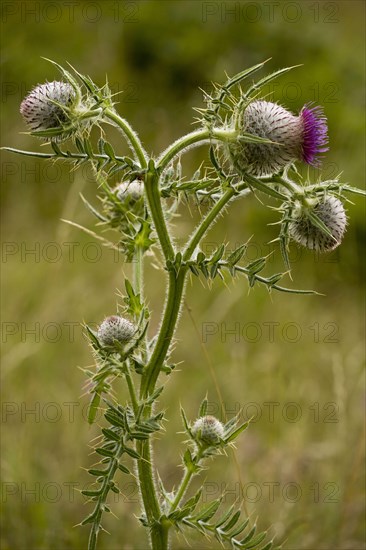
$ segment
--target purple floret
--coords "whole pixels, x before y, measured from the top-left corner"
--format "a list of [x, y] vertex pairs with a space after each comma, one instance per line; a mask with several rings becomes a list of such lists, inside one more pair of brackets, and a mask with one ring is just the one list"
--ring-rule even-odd
[[319, 165], [320, 161], [317, 157], [319, 153], [322, 153], [328, 151], [328, 136], [327, 132], [328, 130], [326, 118], [321, 107], [317, 106], [311, 108], [309, 104], [304, 106], [300, 113], [300, 117], [302, 118], [304, 130], [303, 133], [302, 156], [304, 162], [314, 166]]

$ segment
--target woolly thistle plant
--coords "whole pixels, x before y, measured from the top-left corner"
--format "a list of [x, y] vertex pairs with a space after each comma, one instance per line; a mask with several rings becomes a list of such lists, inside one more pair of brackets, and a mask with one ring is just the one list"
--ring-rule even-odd
[[[152, 451], [156, 433], [161, 431], [165, 415], [160, 403], [166, 377], [175, 371], [170, 355], [188, 274], [208, 278], [245, 275], [251, 288], [259, 283], [271, 291], [310, 294], [314, 292], [283, 287], [280, 282], [290, 268], [288, 249], [290, 240], [320, 252], [332, 250], [342, 242], [347, 222], [343, 203], [345, 193], [363, 194], [360, 190], [336, 179], [316, 182], [302, 181], [294, 163], [316, 164], [327, 149], [327, 122], [321, 107], [305, 105], [297, 116], [279, 105], [260, 98], [262, 87], [291, 68], [280, 69], [242, 90], [241, 84], [264, 66], [263, 62], [230, 78], [223, 86], [215, 85], [211, 94], [205, 93], [206, 108], [198, 109], [198, 129], [178, 139], [156, 158], [148, 155], [130, 124], [118, 113], [108, 84], [100, 87], [88, 77], [57, 65], [63, 80], [37, 86], [22, 102], [21, 112], [33, 135], [48, 140], [51, 152], [43, 153], [7, 149], [16, 153], [47, 159], [68, 161], [76, 167], [88, 161], [92, 166], [95, 176], [99, 206], [82, 199], [99, 224], [115, 231], [117, 242], [102, 241], [107, 245], [117, 248], [133, 265], [133, 282], [125, 280], [124, 306], [101, 322], [97, 332], [86, 326], [85, 330], [95, 358], [95, 370], [86, 370], [90, 400], [88, 420], [93, 423], [99, 410], [104, 412], [105, 423], [94, 450], [100, 464], [89, 469], [95, 485], [82, 493], [90, 499], [91, 512], [80, 524], [90, 526], [89, 550], [94, 550], [103, 527], [103, 515], [111, 511], [111, 493], [119, 493], [118, 476], [131, 476], [130, 461], [134, 462], [141, 500], [141, 523], [154, 550], [170, 548], [171, 531], [195, 531], [201, 535], [216, 537], [226, 548], [270, 550], [274, 543], [265, 533], [258, 533], [249, 518], [240, 519], [241, 511], [233, 506], [221, 512], [222, 497], [205, 504], [201, 503], [202, 488], [190, 495], [190, 480], [207, 467], [208, 460], [226, 451], [249, 425], [235, 417], [225, 423], [207, 413], [208, 402], [204, 398], [195, 420], [191, 421], [180, 410], [188, 444], [182, 455], [183, 475], [178, 487], [168, 489], [159, 475]], [[277, 238], [285, 265], [285, 272], [264, 276], [267, 257], [245, 263], [246, 243], [229, 253], [223, 243], [208, 257], [200, 249], [200, 243], [218, 217], [236, 200], [252, 195], [278, 202], [280, 232]], [[147, 254], [158, 256], [166, 278], [167, 292], [160, 325], [155, 335], [149, 326], [150, 312], [145, 299], [143, 271]], [[180, 203], [186, 204], [189, 200], [205, 204], [205, 211], [193, 233], [181, 248], [175, 244], [170, 221]], [[186, 150], [204, 144], [209, 148], [208, 166], [200, 166], [190, 178], [182, 174], [181, 160]], [[116, 126], [131, 149], [131, 156], [119, 156], [106, 139], [104, 125]], [[115, 381], [124, 379], [130, 397], [121, 403], [116, 395]], [[96, 144], [89, 138], [93, 126], [101, 136]], [[59, 142], [70, 139], [70, 146], [61, 149]]]

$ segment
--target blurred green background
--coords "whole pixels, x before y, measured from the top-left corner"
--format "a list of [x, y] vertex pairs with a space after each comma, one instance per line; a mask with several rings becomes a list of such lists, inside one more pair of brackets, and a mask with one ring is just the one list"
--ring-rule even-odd
[[[181, 316], [174, 359], [183, 363], [169, 380], [160, 404], [167, 410], [166, 434], [155, 445], [156, 462], [169, 490], [180, 478], [179, 458], [183, 448], [179, 410], [179, 401], [193, 421], [200, 401], [208, 391], [211, 412], [220, 416], [219, 388], [227, 418], [243, 408], [243, 417], [255, 415], [253, 424], [239, 441], [235, 455], [216, 459], [206, 477], [204, 499], [217, 498], [220, 490], [227, 488], [226, 504], [244, 496], [248, 513], [293, 550], [335, 549], [354, 550], [364, 548], [363, 451], [364, 388], [363, 379], [365, 209], [361, 197], [348, 204], [350, 223], [343, 244], [336, 252], [321, 258], [293, 248], [293, 283], [288, 278], [288, 286], [316, 289], [325, 296], [306, 297], [271, 293], [258, 286], [249, 293], [246, 279], [238, 279], [226, 286], [216, 280], [209, 290], [197, 279], [187, 285], [186, 305]], [[23, 96], [36, 84], [59, 77], [55, 70], [42, 56], [63, 64], [67, 61], [102, 85], [106, 74], [114, 91], [122, 91], [119, 108], [140, 134], [147, 149], [155, 154], [192, 127], [193, 106], [202, 106], [200, 87], [210, 87], [210, 81], [224, 82], [225, 77], [271, 57], [263, 74], [288, 65], [304, 64], [276, 82], [273, 98], [295, 111], [310, 100], [323, 105], [329, 120], [330, 148], [322, 167], [327, 178], [342, 172], [343, 181], [364, 187], [364, 3], [359, 1], [333, 2], [227, 2], [174, 1], [32, 2], [2, 1], [1, 145], [37, 150], [49, 149], [27, 135], [18, 109]], [[78, 367], [90, 365], [92, 358], [79, 323], [97, 323], [115, 310], [116, 291], [123, 288], [123, 274], [130, 275], [130, 267], [93, 243], [93, 239], [60, 221], [62, 217], [95, 228], [79, 197], [80, 190], [93, 201], [96, 187], [88, 170], [71, 172], [68, 165], [44, 163], [2, 153], [3, 314], [2, 319], [3, 364], [2, 369], [2, 550], [57, 550], [86, 548], [88, 528], [73, 527], [91, 510], [79, 492], [90, 480], [85, 469], [95, 461], [87, 444], [100, 432], [97, 426], [88, 427], [85, 418], [87, 399], [83, 394], [84, 375]], [[233, 247], [252, 237], [248, 258], [253, 259], [270, 251], [268, 243], [276, 235], [276, 213], [251, 198], [235, 202], [206, 238], [207, 249], [225, 240]], [[105, 525], [112, 535], [101, 536], [100, 550], [146, 549], [145, 534], [133, 516], [139, 513], [136, 486], [132, 478], [120, 478], [122, 493]], [[160, 273], [147, 266], [146, 289], [156, 329], [163, 304], [164, 284]], [[179, 240], [190, 234], [199, 212], [182, 207], [173, 231]], [[204, 146], [184, 158], [188, 174], [208, 155]], [[193, 536], [191, 548], [213, 548], [217, 544]], [[268, 274], [282, 269], [278, 250], [268, 266]], [[120, 152], [128, 151], [112, 130], [110, 139]], [[174, 539], [174, 550], [188, 547], [182, 537]], [[320, 177], [320, 171], [311, 169], [311, 179]]]

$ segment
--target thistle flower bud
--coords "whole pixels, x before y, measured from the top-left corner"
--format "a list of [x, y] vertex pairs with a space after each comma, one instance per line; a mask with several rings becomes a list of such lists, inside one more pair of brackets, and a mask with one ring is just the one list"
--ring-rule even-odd
[[43, 131], [53, 129], [61, 130], [52, 137], [58, 141], [68, 138], [71, 132], [63, 128], [70, 123], [68, 109], [76, 102], [76, 93], [72, 86], [68, 83], [60, 81], [55, 81], [39, 85], [32, 90], [21, 103], [20, 112], [28, 125], [32, 131]]
[[136, 330], [134, 326], [131, 322], [126, 319], [119, 316], [109, 316], [102, 322], [98, 330], [98, 337], [102, 344], [106, 346], [113, 346], [115, 340], [123, 344], [131, 340]]
[[122, 202], [129, 200], [134, 202], [140, 199], [143, 195], [144, 191], [144, 187], [142, 181], [136, 179], [130, 182], [129, 181], [120, 183], [116, 188], [115, 191], [117, 198]]
[[239, 131], [270, 140], [273, 144], [241, 142], [237, 141], [229, 144], [229, 156], [235, 168], [240, 172], [247, 172], [257, 176], [267, 176], [278, 172], [289, 164], [297, 160], [301, 160], [312, 165], [319, 165], [318, 154], [327, 151], [327, 126], [326, 119], [320, 107], [312, 107], [305, 105], [297, 117], [281, 106], [267, 101], [253, 101], [245, 108], [244, 112], [239, 114], [238, 125]]
[[222, 423], [218, 419], [213, 416], [208, 415], [200, 418], [196, 420], [192, 428], [192, 432], [194, 436], [198, 441], [207, 445], [214, 446], [219, 444], [224, 435], [224, 428]]
[[[320, 252], [326, 252], [334, 250], [341, 242], [345, 232], [347, 223], [347, 217], [342, 202], [337, 198], [333, 196], [326, 196], [314, 205], [305, 207], [301, 204], [294, 213], [294, 218], [289, 224], [289, 234], [292, 239], [301, 245], [313, 250]], [[309, 217], [309, 212], [313, 212], [322, 221], [332, 234], [333, 238], [322, 231]]]

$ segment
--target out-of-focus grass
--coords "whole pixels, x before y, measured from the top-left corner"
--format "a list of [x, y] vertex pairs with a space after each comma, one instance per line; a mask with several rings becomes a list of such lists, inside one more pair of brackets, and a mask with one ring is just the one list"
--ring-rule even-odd
[[[207, 475], [204, 498], [215, 498], [226, 486], [228, 504], [244, 494], [247, 509], [261, 526], [288, 538], [285, 548], [354, 550], [364, 548], [363, 513], [363, 299], [365, 226], [362, 199], [349, 206], [350, 226], [339, 252], [320, 259], [294, 249], [293, 286], [316, 289], [326, 295], [309, 297], [271, 294], [258, 287], [249, 292], [244, 278], [223, 284], [216, 280], [209, 291], [196, 279], [187, 285], [186, 305], [182, 312], [174, 359], [182, 363], [169, 381], [160, 405], [167, 409], [166, 435], [155, 444], [155, 458], [168, 489], [180, 480], [177, 465], [183, 448], [178, 403], [193, 420], [201, 400], [208, 391], [211, 412], [221, 415], [217, 385], [228, 417], [243, 407], [243, 416], [254, 416], [253, 423], [237, 444], [236, 457], [216, 459]], [[280, 80], [274, 98], [295, 110], [311, 99], [324, 105], [330, 126], [331, 148], [323, 166], [328, 177], [343, 170], [343, 180], [362, 187], [364, 168], [364, 143], [362, 122], [363, 6], [361, 2], [300, 3], [297, 21], [288, 3], [274, 10], [272, 22], [263, 4], [250, 3], [262, 10], [256, 21], [246, 2], [157, 2], [119, 3], [119, 21], [115, 21], [112, 3], [100, 2], [101, 17], [94, 23], [81, 11], [88, 3], [79, 3], [73, 22], [62, 4], [62, 17], [52, 24], [42, 12], [38, 21], [20, 11], [33, 2], [13, 2], [14, 13], [3, 17], [3, 75], [2, 144], [40, 150], [39, 144], [19, 133], [25, 129], [17, 110], [23, 94], [36, 83], [55, 78], [57, 73], [40, 56], [69, 62], [101, 83], [106, 72], [115, 90], [126, 88], [119, 107], [142, 135], [147, 148], [155, 153], [191, 126], [192, 108], [202, 103], [196, 88], [211, 80], [223, 81], [225, 70], [230, 74], [272, 56], [268, 70], [300, 63], [305, 65]], [[123, 289], [123, 274], [131, 271], [110, 252], [93, 247], [91, 239], [58, 221], [64, 217], [93, 228], [93, 222], [77, 197], [81, 190], [92, 199], [96, 187], [86, 171], [70, 174], [67, 165], [48, 166], [3, 153], [2, 190], [3, 258], [3, 410], [2, 545], [4, 549], [85, 549], [88, 530], [74, 527], [89, 510], [78, 490], [90, 481], [84, 469], [95, 460], [88, 452], [88, 444], [98, 433], [98, 427], [89, 428], [85, 420], [84, 374], [76, 367], [91, 364], [91, 355], [78, 324], [83, 320], [96, 323], [115, 309], [116, 289]], [[233, 246], [253, 236], [247, 255], [252, 258], [270, 251], [266, 243], [276, 236], [275, 214], [251, 198], [233, 203], [229, 215], [220, 220], [206, 239], [207, 248], [224, 240]], [[123, 494], [112, 507], [118, 518], [108, 517], [105, 526], [112, 534], [101, 538], [100, 549], [146, 549], [144, 534], [131, 514], [138, 514], [136, 485], [132, 479], [120, 478]], [[148, 266], [146, 290], [156, 329], [163, 302], [163, 282], [160, 274]], [[190, 233], [199, 213], [182, 208], [174, 227], [179, 240]], [[187, 171], [207, 156], [203, 148], [187, 157]], [[269, 264], [269, 273], [282, 269], [278, 252]], [[211, 548], [213, 544], [194, 537], [192, 548]], [[133, 23], [126, 20], [130, 4], [135, 11]], [[184, 538], [176, 539], [174, 548], [185, 548]], [[223, 10], [239, 5], [233, 16]], [[112, 141], [126, 151], [115, 133]]]

